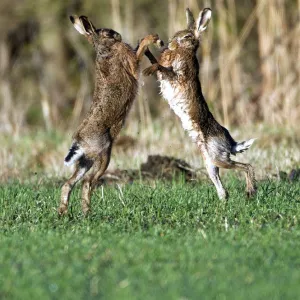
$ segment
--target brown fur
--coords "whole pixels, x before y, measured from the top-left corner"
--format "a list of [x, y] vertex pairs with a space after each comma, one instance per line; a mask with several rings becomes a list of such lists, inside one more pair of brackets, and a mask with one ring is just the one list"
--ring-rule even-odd
[[210, 177], [217, 189], [220, 198], [227, 198], [227, 193], [221, 183], [219, 175], [219, 168], [239, 169], [245, 171], [248, 195], [253, 195], [256, 190], [254, 172], [251, 165], [239, 163], [231, 160], [230, 156], [248, 149], [253, 142], [253, 140], [237, 143], [231, 136], [228, 130], [219, 124], [215, 119], [209, 109], [202, 93], [201, 86], [199, 79], [199, 64], [196, 55], [197, 50], [199, 46], [199, 39], [201, 32], [205, 30], [210, 19], [211, 13], [210, 9], [205, 9], [201, 11], [196, 22], [191, 12], [187, 8], [187, 17], [188, 29], [177, 32], [170, 41], [168, 48], [163, 51], [158, 63], [151, 53], [145, 53], [153, 65], [143, 71], [146, 76], [156, 73], [161, 84], [161, 90], [163, 95], [168, 101], [171, 107], [181, 119], [184, 127], [188, 132], [198, 146], [200, 150]]
[[82, 194], [82, 208], [84, 213], [88, 212], [90, 208], [90, 202], [91, 192], [94, 187], [107, 168], [110, 160], [112, 146], [113, 142], [119, 133], [125, 121], [126, 117], [136, 95], [138, 87], [139, 67], [139, 61], [150, 43], [159, 43], [158, 35], [147, 35], [140, 43], [135, 52], [130, 46], [123, 42], [120, 34], [111, 29], [96, 29], [86, 16], [79, 17], [73, 16], [70, 18], [74, 26], [80, 33], [84, 35], [93, 46], [96, 52], [95, 73], [95, 87], [92, 104], [88, 113], [73, 135], [73, 142], [68, 155], [65, 159], [66, 163], [70, 164], [74, 162], [76, 166], [75, 172], [62, 188], [60, 205], [58, 209], [59, 214], [66, 214], [67, 210], [70, 194], [75, 184], [93, 167], [92, 171], [85, 179], [83, 183]]

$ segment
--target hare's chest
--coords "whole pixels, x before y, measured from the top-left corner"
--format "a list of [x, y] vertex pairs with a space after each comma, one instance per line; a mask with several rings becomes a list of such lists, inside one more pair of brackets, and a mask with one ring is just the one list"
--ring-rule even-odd
[[186, 110], [187, 102], [187, 93], [186, 84], [180, 80], [179, 80], [181, 76], [182, 62], [180, 59], [174, 59], [170, 65], [168, 64], [164, 67], [172, 67], [173, 71], [176, 75], [176, 77], [172, 79], [158, 71], [158, 79], [160, 83], [161, 92], [163, 96], [169, 103], [172, 109], [176, 110], [177, 112], [181, 111], [182, 113]]
[[163, 96], [168, 102], [170, 107], [180, 119], [184, 130], [188, 131], [190, 135], [193, 139], [197, 137], [197, 132], [195, 131], [194, 124], [191, 117], [189, 113], [189, 103], [183, 89], [175, 84], [167, 80], [160, 80], [161, 92]]
[[169, 103], [173, 101], [175, 97], [177, 99], [178, 99], [182, 97], [179, 87], [177, 87], [176, 83], [172, 82], [168, 81], [170, 80], [165, 80], [161, 78], [159, 78], [160, 80], [160, 86], [161, 92], [163, 96]]

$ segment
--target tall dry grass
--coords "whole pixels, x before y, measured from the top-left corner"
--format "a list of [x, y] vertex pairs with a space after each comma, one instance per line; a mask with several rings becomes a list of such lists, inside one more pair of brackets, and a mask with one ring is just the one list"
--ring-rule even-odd
[[[218, 120], [232, 130], [235, 138], [260, 137], [258, 150], [251, 157], [252, 163], [264, 166], [265, 170], [261, 176], [284, 165], [291, 167], [300, 156], [295, 148], [299, 140], [300, 94], [300, 0], [258, 0], [254, 1], [210, 0], [197, 1], [193, 0], [148, 0], [132, 1], [109, 0], [73, 1], [43, 0], [38, 4], [34, 1], [1, 0], [0, 6], [0, 141], [5, 146], [0, 149], [1, 176], [19, 175], [20, 169], [28, 170], [40, 168], [56, 174], [61, 172], [61, 162], [70, 141], [64, 137], [69, 136], [89, 108], [93, 91], [94, 55], [90, 45], [76, 32], [68, 19], [69, 14], [84, 14], [89, 16], [96, 26], [111, 27], [120, 32], [124, 40], [135, 46], [139, 38], [151, 32], [157, 32], [165, 41], [177, 30], [185, 28], [185, 8], [189, 6], [196, 15], [204, 7], [212, 7], [213, 17], [208, 29], [202, 36], [198, 59], [201, 66], [200, 75], [203, 91], [209, 106]], [[125, 152], [116, 149], [112, 167], [131, 167], [133, 157], [135, 164], [144, 161], [149, 153], [169, 154], [180, 157], [185, 153], [184, 157], [193, 165], [201, 165], [199, 154], [191, 145], [177, 119], [160, 97], [156, 79], [140, 77], [140, 90], [123, 132], [134, 137], [137, 141], [135, 148]], [[54, 131], [63, 136], [56, 142], [47, 139]], [[281, 154], [285, 158], [280, 163], [276, 161]], [[144, 58], [142, 68], [150, 64]], [[274, 144], [280, 144], [274, 153]], [[282, 135], [287, 137], [283, 143]], [[35, 137], [35, 130], [40, 133]], [[26, 139], [28, 133], [30, 142]], [[251, 132], [255, 127], [256, 133]], [[43, 131], [48, 132], [44, 137]]]
[[299, 32], [299, 19], [293, 28], [288, 22], [287, 9], [285, 1], [278, 0], [274, 1], [267, 0], [265, 5], [261, 14], [258, 18], [259, 46], [262, 78], [262, 90], [260, 102], [264, 119], [268, 122], [283, 124], [297, 123], [299, 119], [299, 65], [297, 59], [298, 51], [294, 51], [299, 44], [298, 39], [296, 36]]
[[[154, 1], [121, 1], [117, 0], [103, 1], [91, 1], [87, 4], [82, 1], [75, 1], [68, 3], [44, 0], [40, 5], [34, 5], [34, 1], [26, 1], [17, 7], [13, 1], [3, 1], [0, 5], [1, 12], [0, 65], [0, 90], [1, 99], [0, 116], [2, 132], [21, 132], [24, 128], [37, 126], [50, 130], [54, 128], [65, 128], [74, 123], [87, 111], [91, 97], [93, 82], [93, 55], [92, 51], [70, 25], [67, 16], [72, 13], [86, 13], [99, 26], [113, 27], [122, 33], [125, 40], [133, 44], [142, 36], [149, 32], [157, 32], [165, 39], [176, 31], [185, 27], [185, 7], [189, 6], [196, 13], [205, 5], [213, 8], [213, 19], [207, 32], [203, 34], [199, 59], [201, 63], [201, 79], [206, 98], [215, 114], [225, 125], [262, 123], [272, 125], [297, 126], [300, 114], [299, 43], [299, 23], [300, 1], [264, 0], [254, 2], [227, 0], [205, 1], [178, 0]], [[141, 120], [147, 127], [153, 118], [159, 118], [165, 106], [158, 101], [157, 88], [154, 80], [142, 78], [142, 89], [132, 116]]]

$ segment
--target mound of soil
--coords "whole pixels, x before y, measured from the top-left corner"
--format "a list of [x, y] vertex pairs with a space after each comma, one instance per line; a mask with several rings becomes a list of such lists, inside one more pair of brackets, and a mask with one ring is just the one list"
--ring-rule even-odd
[[140, 169], [142, 173], [156, 179], [162, 179], [171, 180], [175, 177], [183, 177], [187, 181], [188, 181], [196, 177], [196, 174], [192, 167], [186, 162], [184, 160], [178, 159], [172, 157], [156, 155], [148, 156], [147, 162], [142, 164], [141, 165]]
[[133, 182], [135, 180], [157, 180], [170, 181], [175, 178], [181, 178], [186, 181], [190, 181], [196, 178], [196, 172], [188, 163], [183, 160], [172, 157], [156, 155], [152, 155], [148, 157], [146, 162], [141, 164], [140, 168], [136, 170], [132, 169], [124, 170], [120, 170], [118, 169], [111, 172], [106, 172], [100, 181], [103, 183], [108, 184], [120, 181], [120, 182], [125, 183]]
[[274, 177], [279, 177], [279, 180], [286, 181], [294, 182], [295, 181], [300, 181], [300, 169], [293, 169], [288, 173], [284, 171], [279, 171], [279, 173], [277, 174], [273, 174]]
[[300, 169], [292, 169], [288, 177], [290, 181], [300, 181]]

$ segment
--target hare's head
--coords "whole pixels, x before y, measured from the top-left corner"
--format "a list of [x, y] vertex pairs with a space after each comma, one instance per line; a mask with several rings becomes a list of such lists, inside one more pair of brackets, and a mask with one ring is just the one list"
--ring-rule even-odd
[[78, 32], [86, 37], [89, 42], [94, 45], [95, 49], [99, 45], [111, 46], [117, 42], [121, 42], [123, 40], [122, 39], [121, 35], [117, 32], [111, 29], [102, 28], [100, 29], [96, 29], [92, 23], [90, 22], [86, 16], [80, 16], [80, 17], [73, 15], [75, 16], [70, 16], [70, 19], [73, 24], [73, 25]]
[[178, 48], [184, 48], [197, 49], [199, 43], [199, 39], [202, 32], [206, 29], [209, 22], [211, 18], [211, 9], [207, 8], [200, 12], [196, 22], [191, 11], [187, 7], [186, 11], [187, 23], [187, 29], [178, 32], [170, 39], [168, 47], [171, 51]]

